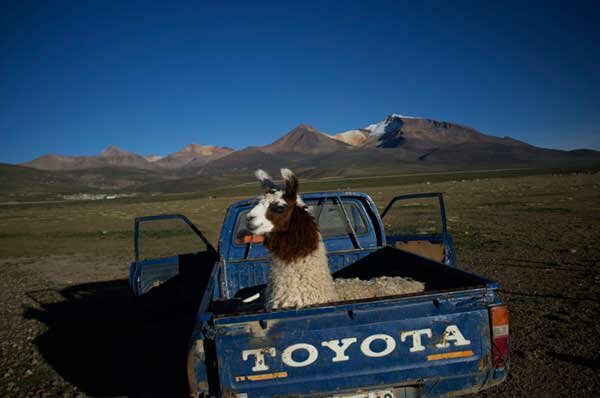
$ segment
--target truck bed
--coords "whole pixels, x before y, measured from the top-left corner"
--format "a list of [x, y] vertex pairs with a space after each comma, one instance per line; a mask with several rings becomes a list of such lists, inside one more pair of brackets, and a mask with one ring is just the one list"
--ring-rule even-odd
[[[332, 273], [334, 278], [358, 278], [362, 280], [368, 280], [382, 276], [410, 278], [425, 283], [425, 292], [401, 296], [411, 296], [427, 294], [435, 292], [441, 293], [478, 288], [497, 288], [496, 283], [476, 275], [431, 260], [406, 251], [387, 246], [376, 250], [348, 265]], [[264, 312], [264, 292], [267, 284], [258, 284], [253, 286], [243, 287], [236, 291], [232, 299], [219, 300], [213, 301], [211, 310], [216, 317], [220, 317], [237, 314], [259, 313]], [[259, 273], [268, 274], [268, 261], [257, 260], [254, 265], [247, 261], [243, 264], [244, 268], [256, 266]], [[338, 266], [340, 254], [329, 254], [332, 271]], [[260, 298], [252, 303], [243, 303], [243, 299], [254, 295], [260, 293]], [[236, 264], [230, 264], [229, 273], [238, 275], [246, 273], [235, 269]], [[239, 286], [244, 286], [248, 281], [239, 281]], [[266, 275], [262, 275], [258, 280], [266, 280]], [[371, 301], [371, 299], [353, 301], [358, 302]], [[339, 303], [330, 303], [325, 306], [335, 305]], [[376, 298], [380, 300], [385, 298]]]
[[462, 290], [470, 288], [485, 287], [496, 287], [496, 283], [478, 276], [406, 251], [387, 246], [378, 250], [348, 266], [334, 273], [334, 278], [357, 278], [365, 280], [383, 276], [395, 276], [411, 278], [425, 283], [425, 292]]
[[[232, 300], [225, 300], [220, 308], [216, 304], [212, 324], [214, 339], [213, 353], [218, 369], [217, 375], [222, 395], [229, 393], [246, 394], [247, 398], [270, 396], [337, 396], [363, 389], [394, 392], [395, 396], [436, 396], [446, 391], [458, 393], [474, 392], [505, 377], [492, 368], [488, 306], [497, 301], [495, 294], [496, 283], [477, 276], [395, 248], [383, 247], [335, 273], [336, 278], [357, 278], [367, 279], [380, 276], [404, 276], [425, 282], [426, 290], [422, 293], [340, 303], [331, 303], [313, 307], [265, 312], [260, 303], [251, 305], [231, 305]], [[336, 358], [334, 350], [323, 344], [340, 343], [344, 339], [353, 342], [345, 351], [346, 359]], [[422, 334], [420, 343], [413, 340], [410, 333]], [[257, 352], [263, 353], [263, 358], [255, 357]], [[456, 334], [462, 338], [452, 341]]]

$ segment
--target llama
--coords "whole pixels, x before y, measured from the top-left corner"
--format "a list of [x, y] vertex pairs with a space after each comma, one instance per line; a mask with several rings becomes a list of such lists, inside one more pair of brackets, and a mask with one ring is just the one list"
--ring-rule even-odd
[[327, 255], [318, 225], [308, 212], [306, 206], [298, 194], [298, 179], [291, 170], [285, 168], [280, 170], [286, 186], [283, 190], [276, 186], [269, 175], [262, 170], [258, 170], [255, 174], [267, 191], [247, 216], [247, 229], [254, 235], [265, 235], [264, 243], [272, 258], [266, 295], [266, 309], [270, 310], [293, 307], [298, 308], [331, 302], [364, 299], [422, 292], [425, 284], [408, 278], [383, 276], [369, 280], [351, 279], [333, 279], [329, 269]]
[[339, 300], [329, 268], [326, 252], [317, 224], [298, 195], [298, 179], [290, 169], [281, 169], [281, 174], [285, 182], [285, 190], [278, 190], [269, 175], [261, 169], [256, 172], [256, 176], [268, 191], [247, 215], [248, 230], [255, 235], [265, 235], [264, 245], [271, 254], [272, 262], [269, 272], [269, 282], [266, 295], [266, 309], [270, 310], [288, 307], [300, 308]]

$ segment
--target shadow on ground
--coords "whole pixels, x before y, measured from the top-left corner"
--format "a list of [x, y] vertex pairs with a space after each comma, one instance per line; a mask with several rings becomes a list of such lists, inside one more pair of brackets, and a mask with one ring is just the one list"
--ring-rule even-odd
[[[120, 396], [143, 397], [188, 396], [186, 358], [191, 333], [202, 290], [198, 293], [198, 285], [190, 287], [195, 294], [182, 300], [184, 289], [175, 281], [149, 300], [140, 303], [132, 296], [126, 279], [77, 285], [58, 290], [46, 290], [30, 292], [29, 296], [39, 303], [42, 308], [26, 308], [24, 316], [29, 319], [36, 319], [47, 325], [47, 332], [35, 338], [34, 343], [49, 364], [66, 380], [83, 392], [94, 397], [115, 397]], [[148, 311], [148, 303], [160, 304]]]

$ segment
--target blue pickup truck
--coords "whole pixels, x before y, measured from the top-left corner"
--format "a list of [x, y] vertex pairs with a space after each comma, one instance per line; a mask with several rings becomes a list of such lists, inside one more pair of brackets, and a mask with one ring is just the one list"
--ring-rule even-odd
[[[425, 283], [425, 290], [420, 293], [325, 304], [301, 309], [266, 311], [263, 302], [270, 260], [261, 238], [245, 231], [246, 213], [257, 203], [255, 199], [242, 200], [229, 207], [225, 217], [217, 250], [210, 244], [199, 229], [183, 215], [162, 215], [136, 218], [135, 223], [135, 261], [131, 263], [129, 281], [134, 294], [142, 300], [178, 278], [194, 285], [193, 291], [200, 301], [191, 338], [187, 364], [190, 395], [194, 397], [292, 397], [393, 398], [454, 396], [472, 393], [497, 385], [506, 379], [509, 366], [508, 337], [508, 310], [497, 295], [498, 283], [458, 269], [455, 263], [455, 248], [447, 228], [443, 196], [439, 193], [396, 196], [381, 214], [368, 194], [354, 192], [305, 193], [302, 198], [319, 225], [328, 254], [330, 268], [334, 278], [358, 278], [364, 280], [384, 276], [408, 277]], [[171, 219], [186, 224], [200, 240], [205, 250], [168, 257], [140, 259], [140, 230], [149, 222]]]

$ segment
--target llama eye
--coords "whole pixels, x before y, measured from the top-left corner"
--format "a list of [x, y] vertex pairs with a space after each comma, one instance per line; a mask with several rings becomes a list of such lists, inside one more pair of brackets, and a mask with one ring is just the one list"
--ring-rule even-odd
[[283, 212], [285, 207], [283, 206], [273, 206], [272, 205], [271, 210], [276, 213], [281, 213]]

